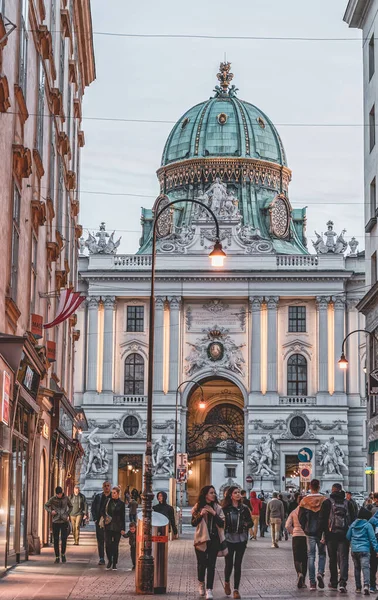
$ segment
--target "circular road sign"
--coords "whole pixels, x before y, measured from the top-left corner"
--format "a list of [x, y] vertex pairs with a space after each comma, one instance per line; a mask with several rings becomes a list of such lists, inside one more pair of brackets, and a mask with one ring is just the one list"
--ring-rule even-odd
[[313, 452], [310, 448], [304, 447], [298, 451], [298, 458], [299, 462], [311, 462], [313, 456]]
[[307, 467], [305, 467], [301, 469], [300, 474], [301, 478], [309, 478], [311, 476], [311, 472], [309, 468]]
[[248, 475], [246, 478], [246, 483], [253, 483], [253, 479], [251, 475]]

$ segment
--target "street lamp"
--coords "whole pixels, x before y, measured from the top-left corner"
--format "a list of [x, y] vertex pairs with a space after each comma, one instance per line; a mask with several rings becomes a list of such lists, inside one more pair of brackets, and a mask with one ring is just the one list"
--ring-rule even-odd
[[220, 230], [218, 221], [213, 211], [201, 201], [192, 199], [184, 199], [167, 202], [158, 212], [153, 222], [152, 235], [151, 276], [149, 307], [149, 337], [148, 360], [148, 377], [146, 443], [144, 475], [144, 484], [142, 498], [142, 517], [143, 527], [141, 547], [141, 553], [138, 559], [138, 565], [136, 587], [136, 594], [154, 594], [154, 560], [152, 554], [152, 501], [153, 497], [152, 484], [152, 419], [153, 397], [153, 373], [154, 351], [155, 305], [155, 276], [157, 224], [162, 213], [174, 205], [188, 202], [199, 205], [210, 214], [214, 220], [216, 231], [214, 248], [210, 254], [212, 266], [222, 266], [225, 256], [220, 239]]
[[363, 329], [356, 329], [347, 334], [342, 343], [342, 349], [341, 356], [338, 362], [339, 368], [345, 371], [348, 367], [348, 361], [345, 355], [345, 345], [346, 341], [349, 337], [351, 335], [358, 332], [363, 332], [369, 334], [367, 335], [372, 335], [372, 333], [367, 330]]

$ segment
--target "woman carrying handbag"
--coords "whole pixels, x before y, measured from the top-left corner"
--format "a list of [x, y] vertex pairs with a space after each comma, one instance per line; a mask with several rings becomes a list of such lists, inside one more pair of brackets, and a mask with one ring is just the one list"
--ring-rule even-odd
[[[227, 553], [227, 547], [224, 535], [224, 515], [222, 509], [217, 500], [215, 489], [212, 485], [207, 485], [202, 488], [199, 495], [198, 500], [192, 510], [192, 526], [196, 527], [194, 539], [194, 543], [197, 560], [197, 566], [199, 585], [199, 596], [206, 596], [206, 600], [211, 600], [213, 597], [213, 588], [216, 560], [218, 556], [225, 556]], [[206, 590], [205, 587], [205, 574], [206, 576]]]
[[111, 497], [106, 504], [102, 515], [105, 532], [105, 541], [106, 553], [108, 561], [106, 568], [108, 570], [117, 570], [118, 554], [119, 544], [121, 536], [125, 533], [125, 504], [119, 497], [120, 491], [118, 487], [112, 487]]

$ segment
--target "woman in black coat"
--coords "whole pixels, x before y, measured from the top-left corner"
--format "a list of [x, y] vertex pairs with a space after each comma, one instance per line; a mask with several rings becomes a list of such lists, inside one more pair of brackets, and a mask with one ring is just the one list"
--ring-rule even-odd
[[105, 543], [108, 562], [106, 569], [109, 570], [117, 570], [118, 554], [119, 544], [121, 536], [125, 533], [125, 503], [119, 498], [120, 490], [118, 487], [112, 487], [111, 497], [105, 505], [103, 514], [105, 531]]

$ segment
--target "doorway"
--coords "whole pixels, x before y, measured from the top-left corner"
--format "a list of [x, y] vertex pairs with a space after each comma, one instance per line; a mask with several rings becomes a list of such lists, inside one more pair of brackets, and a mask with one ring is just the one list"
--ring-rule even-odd
[[122, 500], [126, 489], [129, 488], [130, 492], [135, 488], [139, 493], [142, 489], [142, 476], [143, 468], [142, 464], [143, 458], [143, 454], [118, 454], [118, 484], [121, 488], [121, 495]]
[[286, 454], [285, 457], [285, 489], [287, 490], [292, 489], [299, 490], [300, 486], [299, 467], [299, 460], [297, 454], [292, 455]]

